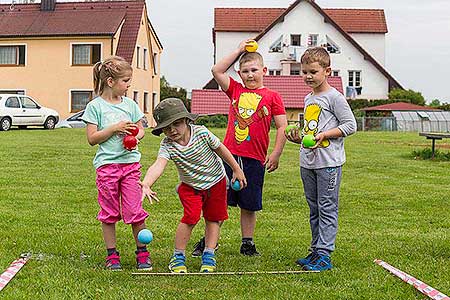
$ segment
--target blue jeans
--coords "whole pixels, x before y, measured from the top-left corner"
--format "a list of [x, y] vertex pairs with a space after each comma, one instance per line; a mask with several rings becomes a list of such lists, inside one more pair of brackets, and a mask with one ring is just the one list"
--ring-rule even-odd
[[310, 209], [310, 225], [312, 237], [311, 244], [311, 250], [316, 251], [320, 254], [325, 255], [330, 255], [335, 248], [335, 243], [338, 225], [338, 208], [339, 190], [342, 172], [342, 166], [336, 167], [317, 169], [308, 169], [301, 167], [300, 171], [304, 189], [305, 196]]

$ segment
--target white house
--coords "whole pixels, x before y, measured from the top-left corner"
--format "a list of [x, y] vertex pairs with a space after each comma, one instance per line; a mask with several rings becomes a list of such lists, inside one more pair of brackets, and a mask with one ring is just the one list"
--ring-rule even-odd
[[[403, 88], [400, 84], [391, 76], [385, 68], [385, 35], [388, 31], [385, 18], [384, 11], [379, 9], [322, 9], [312, 0], [297, 0], [287, 8], [216, 8], [213, 35], [215, 61], [219, 60], [236, 48], [240, 41], [249, 38], [254, 38], [259, 44], [258, 52], [263, 55], [268, 70], [268, 75], [301, 75], [299, 60], [304, 51], [309, 47], [322, 45], [327, 48], [331, 56], [332, 64], [332, 76], [341, 76], [344, 89], [348, 97], [354, 97], [372, 99], [386, 99], [391, 88]], [[236, 71], [238, 66], [235, 64], [229, 68], [228, 73], [234, 78], [238, 78]], [[212, 80], [204, 88], [216, 88], [217, 84]]]

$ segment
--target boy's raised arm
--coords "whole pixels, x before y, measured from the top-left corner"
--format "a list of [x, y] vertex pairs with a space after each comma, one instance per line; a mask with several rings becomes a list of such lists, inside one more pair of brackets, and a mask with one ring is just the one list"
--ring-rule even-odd
[[232, 65], [237, 58], [245, 51], [245, 46], [248, 41], [242, 41], [239, 45], [235, 50], [228, 55], [223, 58], [212, 67], [211, 71], [214, 78], [219, 85], [223, 91], [227, 91], [229, 87], [230, 81], [230, 77], [226, 72], [230, 65]]

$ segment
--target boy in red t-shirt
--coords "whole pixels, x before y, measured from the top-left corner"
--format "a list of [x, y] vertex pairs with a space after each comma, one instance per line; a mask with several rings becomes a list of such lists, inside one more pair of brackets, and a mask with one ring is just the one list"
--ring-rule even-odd
[[[259, 255], [253, 239], [256, 222], [256, 212], [262, 210], [262, 193], [265, 170], [272, 172], [278, 168], [279, 159], [286, 141], [284, 134], [284, 130], [287, 125], [285, 109], [280, 94], [263, 86], [263, 77], [267, 70], [264, 65], [262, 56], [256, 52], [245, 52], [245, 46], [255, 41], [251, 40], [240, 42], [239, 47], [212, 67], [212, 73], [218, 84], [231, 100], [227, 130], [224, 143], [240, 164], [247, 179], [247, 187], [238, 191], [228, 188], [228, 206], [240, 206], [241, 215], [240, 219], [241, 223], [242, 243], [239, 253], [249, 256]], [[243, 53], [239, 60], [240, 68], [238, 73], [244, 85], [235, 81], [226, 72], [229, 67]], [[269, 144], [269, 134], [272, 117], [277, 130], [275, 143], [273, 151], [267, 157], [267, 152]], [[200, 241], [192, 255], [201, 253], [202, 241]], [[231, 178], [232, 170], [225, 164], [228, 177]]]

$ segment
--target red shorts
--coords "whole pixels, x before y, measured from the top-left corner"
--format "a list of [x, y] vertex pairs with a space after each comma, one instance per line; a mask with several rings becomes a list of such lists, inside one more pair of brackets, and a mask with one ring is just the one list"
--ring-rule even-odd
[[227, 206], [226, 177], [207, 190], [197, 190], [184, 183], [181, 183], [178, 188], [179, 197], [184, 209], [184, 214], [181, 220], [182, 223], [193, 225], [197, 224], [200, 219], [202, 210], [203, 212], [203, 216], [205, 220], [215, 222], [223, 221], [228, 219]]

